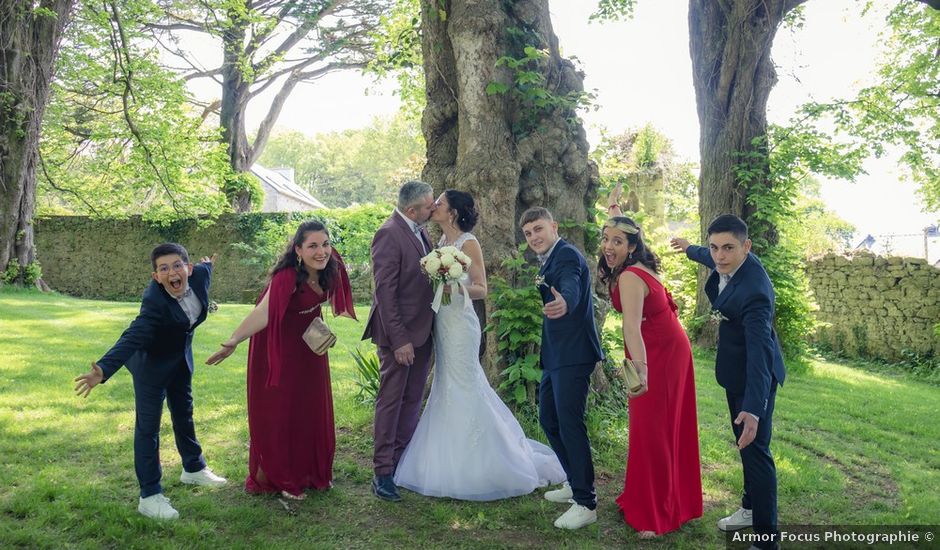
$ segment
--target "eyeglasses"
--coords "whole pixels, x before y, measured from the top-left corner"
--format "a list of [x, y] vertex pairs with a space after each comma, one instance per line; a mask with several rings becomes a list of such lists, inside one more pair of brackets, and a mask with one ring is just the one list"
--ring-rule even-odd
[[178, 261], [171, 264], [173, 265], [162, 264], [157, 267], [157, 271], [162, 274], [168, 273], [170, 270], [178, 272], [186, 269], [187, 264]]

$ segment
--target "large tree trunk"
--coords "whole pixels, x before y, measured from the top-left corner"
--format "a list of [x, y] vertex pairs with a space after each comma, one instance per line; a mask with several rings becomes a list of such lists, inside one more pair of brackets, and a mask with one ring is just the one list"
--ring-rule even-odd
[[24, 275], [22, 268], [35, 261], [36, 255], [32, 225], [34, 212], [39, 134], [59, 43], [75, 0], [43, 0], [37, 3], [21, 0], [0, 0], [0, 270], [5, 269], [11, 261], [17, 261], [21, 269], [17, 281], [22, 282]]
[[[422, 41], [426, 82], [427, 105], [423, 118], [423, 131], [427, 144], [427, 162], [422, 177], [437, 189], [454, 188], [473, 194], [480, 214], [480, 224], [475, 230], [481, 242], [489, 275], [499, 274], [501, 261], [511, 255], [524, 239], [516, 223], [522, 212], [532, 206], [546, 206], [559, 220], [576, 222], [583, 225], [565, 232], [565, 237], [584, 250], [588, 205], [594, 205], [597, 187], [597, 168], [588, 158], [589, 149], [582, 126], [569, 108], [537, 112], [537, 121], [527, 132], [520, 121], [536, 112], [512, 93], [487, 94], [487, 87], [492, 81], [512, 88], [515, 73], [504, 67], [496, 67], [497, 60], [505, 54], [520, 59], [527, 44], [549, 52], [537, 69], [545, 76], [544, 88], [559, 97], [583, 89], [583, 77], [568, 60], [561, 58], [550, 20], [547, 0], [522, 0], [514, 2], [486, 0], [422, 0]], [[491, 382], [501, 370], [492, 333], [488, 335], [484, 367]], [[508, 29], [521, 29], [528, 37], [525, 44], [511, 36]]]
[[[246, 114], [251, 84], [243, 79], [242, 45], [246, 38], [245, 24], [234, 11], [229, 14], [229, 20], [234, 22], [223, 35], [222, 94], [220, 109], [220, 124], [222, 131], [222, 138], [227, 148], [230, 166], [237, 175], [251, 169], [251, 148], [248, 142], [246, 131]], [[248, 212], [251, 208], [251, 199], [247, 191], [239, 190], [229, 196], [233, 209], [237, 212]]]
[[[735, 167], [746, 162], [766, 179], [769, 169], [763, 138], [767, 131], [766, 108], [769, 95], [777, 79], [770, 55], [773, 38], [785, 15], [806, 0], [690, 0], [689, 7], [690, 50], [693, 68], [693, 77], [700, 128], [700, 146], [701, 168], [699, 183], [699, 206], [702, 242], [706, 241], [706, 229], [711, 220], [721, 214], [732, 213], [747, 221], [754, 210], [747, 200], [748, 190], [737, 177]], [[696, 311], [698, 315], [706, 314], [711, 307], [699, 284]], [[771, 244], [776, 242], [775, 228], [771, 228], [765, 236]], [[738, 153], [754, 152], [763, 153], [745, 161]], [[714, 334], [703, 334], [702, 340], [713, 341]], [[700, 273], [701, 283], [705, 275], [704, 268]]]

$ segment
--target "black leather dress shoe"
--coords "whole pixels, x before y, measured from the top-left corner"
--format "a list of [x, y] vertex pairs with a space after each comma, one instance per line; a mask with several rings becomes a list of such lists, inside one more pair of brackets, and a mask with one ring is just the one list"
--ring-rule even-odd
[[396, 486], [394, 484], [392, 476], [388, 475], [381, 476], [377, 475], [373, 477], [372, 484], [372, 493], [379, 498], [387, 501], [396, 502], [401, 500], [401, 497]]

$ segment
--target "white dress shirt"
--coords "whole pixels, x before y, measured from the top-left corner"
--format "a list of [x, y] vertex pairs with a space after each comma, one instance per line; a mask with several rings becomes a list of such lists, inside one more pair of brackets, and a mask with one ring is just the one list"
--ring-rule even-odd
[[176, 298], [180, 306], [189, 319], [191, 328], [195, 324], [202, 312], [202, 305], [199, 299], [188, 285], [182, 296], [183, 297]]
[[404, 219], [420, 244], [424, 254], [428, 254], [428, 250], [423, 238], [421, 236], [421, 231], [424, 227], [424, 225], [420, 225], [406, 216], [396, 208], [395, 212]]
[[539, 261], [540, 265], [544, 265], [547, 261], [558, 244], [560, 238], [555, 240], [555, 242], [545, 254], [537, 255], [537, 260]]

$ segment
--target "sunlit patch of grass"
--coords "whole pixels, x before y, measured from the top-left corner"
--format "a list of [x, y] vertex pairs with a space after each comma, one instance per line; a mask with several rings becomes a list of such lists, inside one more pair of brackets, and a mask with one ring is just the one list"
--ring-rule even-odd
[[[231, 480], [227, 487], [211, 490], [179, 484], [180, 461], [174, 447], [168, 412], [163, 416], [161, 449], [165, 492], [183, 516], [176, 522], [154, 522], [136, 514], [137, 486], [133, 470], [134, 395], [130, 376], [124, 369], [85, 400], [74, 397], [72, 379], [110, 347], [140, 308], [138, 304], [79, 300], [59, 295], [0, 288], [0, 547], [149, 547], [345, 547], [531, 547], [622, 548], [628, 546], [691, 549], [724, 545], [714, 521], [738, 507], [743, 482], [738, 451], [734, 446], [724, 392], [713, 379], [714, 350], [694, 350], [705, 516], [658, 540], [641, 542], [624, 522], [613, 500], [622, 492], [628, 430], [626, 415], [611, 417], [595, 427], [599, 523], [575, 534], [554, 529], [552, 522], [566, 507], [546, 501], [540, 492], [486, 504], [428, 498], [405, 491], [405, 501], [396, 505], [378, 501], [370, 493], [373, 410], [356, 402], [355, 368], [348, 350], [359, 345], [364, 322], [329, 318], [340, 342], [330, 353], [337, 435], [333, 489], [284, 506], [275, 497], [247, 495], [242, 488], [247, 469], [248, 441], [245, 401], [247, 344], [218, 367], [202, 364], [250, 310], [248, 305], [224, 304], [195, 332], [194, 355], [197, 365], [193, 380], [196, 429], [211, 467]], [[818, 360], [809, 373], [791, 377], [777, 395], [773, 448], [778, 468], [781, 523], [935, 523], [940, 503], [940, 389], [913, 379], [853, 368], [851, 363]], [[520, 418], [527, 435], [545, 441], [534, 415]], [[360, 307], [360, 319], [365, 319], [369, 308]]]

